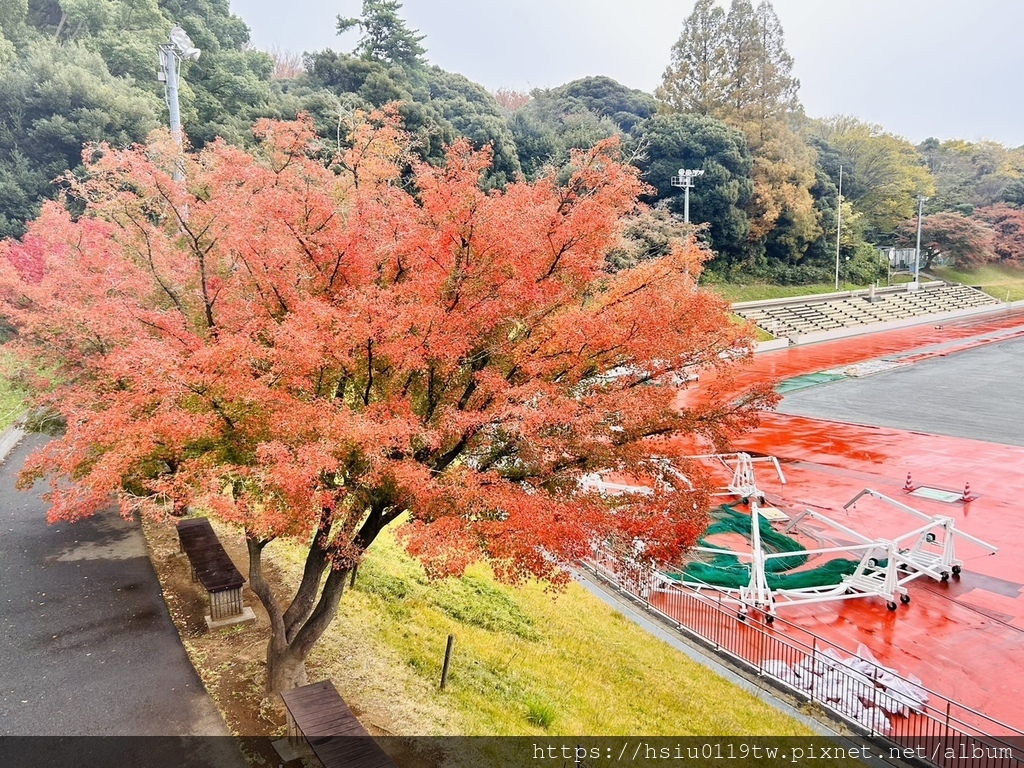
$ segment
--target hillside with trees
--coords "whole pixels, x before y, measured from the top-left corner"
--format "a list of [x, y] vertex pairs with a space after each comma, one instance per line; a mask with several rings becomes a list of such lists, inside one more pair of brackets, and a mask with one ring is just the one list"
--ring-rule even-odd
[[24, 230], [24, 222], [36, 214], [42, 200], [56, 196], [63, 187], [55, 182], [67, 171], [81, 169], [84, 143], [105, 141], [120, 147], [145, 140], [150, 131], [166, 122], [162, 85], [156, 80], [157, 48], [175, 22], [185, 26], [203, 56], [185, 67], [182, 89], [182, 112], [191, 144], [198, 148], [219, 136], [231, 142], [247, 141], [253, 121], [268, 110], [272, 58], [248, 46], [249, 30], [243, 21], [229, 12], [227, 0], [184, 2], [177, 0], [105, 0], [94, 2], [70, 2], [66, 0], [7, 0], [0, 4], [0, 112], [6, 117], [0, 123], [0, 236], [19, 236]]
[[[0, 15], [0, 108], [7, 117], [0, 126], [0, 236], [19, 236], [42, 202], [62, 193], [66, 171], [81, 171], [83, 144], [104, 141], [119, 147], [141, 142], [167, 119], [162, 86], [155, 77], [157, 48], [174, 22], [184, 27], [203, 54], [182, 69], [181, 110], [190, 145], [199, 150], [217, 137], [242, 147], [252, 144], [251, 124], [260, 117], [287, 119], [308, 113], [323, 141], [323, 157], [342, 149], [356, 113], [396, 102], [405, 127], [414, 137], [412, 155], [435, 165], [443, 162], [445, 148], [462, 136], [478, 148], [490, 146], [493, 159], [484, 184], [498, 189], [519, 178], [534, 179], [566, 162], [571, 152], [617, 135], [651, 188], [643, 199], [663, 211], [659, 226], [679, 227], [683, 199], [669, 181], [680, 166], [705, 171], [691, 192], [691, 212], [696, 232], [715, 253], [708, 272], [714, 278], [796, 283], [829, 279], [834, 263], [841, 165], [842, 169], [842, 254], [852, 277], [865, 282], [885, 273], [874, 248], [904, 245], [916, 230], [917, 196], [925, 196], [923, 225], [929, 256], [958, 264], [1023, 261], [1019, 207], [1024, 204], [1024, 148], [1007, 148], [995, 142], [929, 139], [917, 146], [879, 127], [845, 115], [815, 117], [804, 114], [783, 28], [769, 0], [697, 0], [667, 58], [663, 81], [653, 94], [629, 88], [604, 75], [525, 93], [503, 90], [493, 94], [466, 76], [429, 64], [426, 38], [404, 22], [398, 0], [364, 0], [360, 17], [337, 18], [337, 32], [359, 31], [358, 43], [349, 51], [261, 52], [251, 47], [245, 21], [230, 12], [227, 0], [105, 0], [88, 4], [62, 0], [5, 0]], [[625, 249], [633, 253], [657, 254], [643, 237]], [[608, 268], [632, 262], [614, 258]]]
[[[697, 0], [670, 55], [670, 62], [657, 93], [661, 113], [713, 119], [742, 132], [752, 162], [744, 180], [753, 185], [752, 196], [736, 201], [751, 224], [742, 240], [714, 237], [723, 230], [723, 207], [695, 194], [690, 204], [698, 220], [709, 222], [709, 240], [719, 255], [713, 265], [726, 274], [759, 275], [776, 282], [798, 282], [826, 277], [835, 256], [841, 166], [842, 170], [842, 257], [864, 282], [884, 274], [873, 246], [907, 245], [909, 231], [916, 233], [917, 198], [926, 196], [923, 226], [929, 263], [938, 256], [958, 265], [1020, 260], [1024, 253], [1017, 242], [1017, 212], [1024, 199], [1021, 163], [1024, 149], [1008, 149], [994, 142], [926, 141], [916, 147], [901, 137], [850, 116], [807, 117], [799, 102], [792, 58], [786, 50], [782, 28], [769, 0], [754, 6], [747, 0], [731, 0], [727, 10], [713, 0]], [[677, 150], [681, 166], [706, 169], [710, 177], [717, 163], [712, 152], [696, 156]], [[672, 195], [661, 178], [655, 180], [661, 201]], [[670, 163], [656, 168], [658, 175], [665, 174]], [[699, 186], [711, 186], [707, 176]]]

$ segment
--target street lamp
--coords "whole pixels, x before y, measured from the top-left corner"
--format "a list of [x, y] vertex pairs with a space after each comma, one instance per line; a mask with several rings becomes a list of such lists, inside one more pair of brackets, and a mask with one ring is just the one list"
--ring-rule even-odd
[[[169, 33], [168, 42], [159, 45], [160, 70], [157, 79], [165, 83], [165, 98], [169, 112], [169, 125], [172, 136], [180, 149], [183, 143], [178, 88], [181, 62], [185, 60], [196, 61], [202, 52], [194, 46], [187, 33], [179, 25], [174, 25]], [[179, 180], [184, 176], [180, 167], [176, 167], [174, 178]]]
[[915, 258], [914, 285], [915, 289], [919, 288], [920, 284], [919, 276], [921, 243], [923, 202], [930, 198], [918, 194], [919, 209], [918, 214], [917, 241], [916, 245]]
[[684, 189], [684, 223], [689, 223], [689, 193], [690, 189], [693, 185], [693, 179], [704, 174], [705, 170], [695, 170], [679, 169], [678, 175], [671, 177], [671, 185], [674, 187], [680, 187]]
[[843, 166], [840, 164], [839, 171], [838, 200], [837, 209], [837, 225], [836, 248], [835, 273], [835, 290], [839, 292], [840, 276], [840, 254], [841, 232], [842, 187], [843, 171]]

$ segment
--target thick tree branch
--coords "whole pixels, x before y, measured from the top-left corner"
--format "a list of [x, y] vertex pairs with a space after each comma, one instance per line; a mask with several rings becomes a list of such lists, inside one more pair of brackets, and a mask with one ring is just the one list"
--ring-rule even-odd
[[260, 539], [251, 532], [246, 530], [246, 541], [249, 558], [249, 586], [266, 610], [270, 621], [273, 635], [283, 637], [285, 633], [284, 619], [279, 604], [273, 594], [270, 584], [263, 573], [261, 556], [264, 548], [269, 541]]
[[331, 513], [325, 508], [321, 513], [319, 525], [313, 536], [306, 559], [302, 579], [295, 596], [284, 615], [285, 635], [288, 642], [292, 641], [298, 629], [309, 617], [314, 607], [323, 573], [329, 562], [325, 540], [330, 531]]
[[363, 402], [364, 406], [368, 406], [370, 402], [370, 398], [373, 381], [373, 339], [367, 339], [367, 380], [363, 395]]
[[332, 568], [327, 577], [319, 600], [307, 619], [297, 631], [289, 644], [293, 650], [301, 659], [305, 659], [309, 652], [330, 624], [337, 613], [337, 609], [344, 592], [345, 585], [350, 569], [346, 568]]

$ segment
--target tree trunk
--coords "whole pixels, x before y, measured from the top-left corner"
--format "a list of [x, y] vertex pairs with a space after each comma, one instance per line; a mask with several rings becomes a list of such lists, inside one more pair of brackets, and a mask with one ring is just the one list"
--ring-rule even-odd
[[286, 644], [282, 647], [272, 636], [267, 649], [267, 692], [278, 692], [305, 685], [307, 681], [307, 677], [304, 658], [299, 658], [295, 651]]
[[[246, 537], [249, 560], [249, 586], [266, 610], [270, 621], [271, 635], [267, 650], [267, 691], [273, 693], [306, 684], [305, 660], [314, 646], [335, 618], [347, 578], [358, 558], [346, 560], [346, 565], [332, 564], [328, 552], [327, 538], [331, 531], [331, 511], [324, 509], [319, 527], [314, 534], [307, 554], [303, 577], [295, 596], [287, 610], [283, 610], [262, 570], [262, 551], [271, 539], [260, 539], [248, 531]], [[389, 505], [388, 497], [371, 499], [367, 518], [349, 540], [362, 554], [383, 528], [397, 517], [400, 511]], [[326, 570], [328, 575], [320, 588], [321, 577]]]
[[[298, 622], [286, 622], [286, 614], [282, 609], [262, 571], [261, 552], [268, 542], [247, 535], [249, 557], [250, 587], [265, 608], [270, 620], [271, 634], [267, 649], [267, 692], [277, 692], [306, 684], [305, 660], [316, 643], [335, 617], [344, 588], [349, 569], [331, 569], [314, 608], [299, 610], [303, 618]], [[313, 546], [309, 559], [321, 557]], [[301, 587], [296, 599], [301, 601], [304, 591]]]

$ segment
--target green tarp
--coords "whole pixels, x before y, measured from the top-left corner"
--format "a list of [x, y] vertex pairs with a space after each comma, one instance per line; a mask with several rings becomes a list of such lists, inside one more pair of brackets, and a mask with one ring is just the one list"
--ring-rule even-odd
[[[837, 558], [810, 569], [796, 570], [807, 563], [806, 548], [794, 538], [776, 531], [767, 520], [758, 516], [762, 550], [766, 553], [793, 553], [792, 556], [773, 558], [766, 561], [765, 569], [769, 589], [792, 589], [836, 585], [841, 583], [843, 577], [854, 572], [860, 560]], [[728, 554], [696, 553], [700, 556], [686, 565], [680, 573], [665, 573], [666, 576], [687, 582], [733, 589], [748, 585], [750, 578], [749, 562], [741, 562], [737, 556]], [[712, 512], [712, 521], [700, 542], [700, 546], [717, 547], [707, 542], [707, 537], [719, 534], [736, 533], [751, 541], [751, 515], [737, 511], [729, 505], [723, 505]]]
[[843, 379], [848, 377], [841, 374], [835, 374], [820, 372], [818, 373], [812, 373], [786, 379], [781, 382], [775, 387], [775, 391], [780, 394], [785, 394], [813, 386]]

